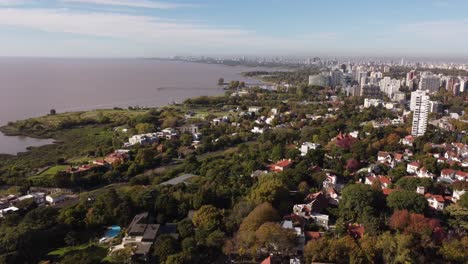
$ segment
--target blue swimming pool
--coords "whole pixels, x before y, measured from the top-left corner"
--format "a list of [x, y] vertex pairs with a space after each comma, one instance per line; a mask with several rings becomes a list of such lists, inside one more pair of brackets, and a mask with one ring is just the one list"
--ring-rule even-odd
[[120, 234], [121, 228], [120, 226], [111, 226], [111, 228], [110, 226], [106, 232], [104, 237], [110, 238], [114, 238], [114, 237], [118, 236], [119, 232]]

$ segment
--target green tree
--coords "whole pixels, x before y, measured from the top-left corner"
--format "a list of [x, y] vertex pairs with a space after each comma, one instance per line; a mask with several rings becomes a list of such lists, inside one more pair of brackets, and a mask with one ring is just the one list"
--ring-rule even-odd
[[287, 198], [288, 194], [288, 190], [284, 187], [284, 183], [278, 178], [274, 177], [270, 175], [265, 175], [260, 181], [251, 191], [249, 195], [249, 200], [256, 204], [260, 204], [264, 202], [274, 203], [279, 201]]
[[218, 229], [222, 226], [222, 220], [223, 216], [220, 210], [217, 208], [211, 205], [205, 205], [195, 212], [192, 221], [195, 226], [196, 227], [203, 228], [208, 231], [210, 231]]
[[155, 132], [155, 126], [153, 124], [147, 123], [140, 123], [136, 125], [135, 128], [136, 129], [138, 134], [143, 134], [148, 133]]
[[387, 204], [391, 209], [396, 210], [407, 210], [411, 212], [418, 213], [423, 213], [428, 207], [428, 203], [426, 199], [423, 195], [419, 194], [414, 191], [403, 190], [399, 190], [391, 193], [387, 198]]
[[355, 221], [361, 218], [365, 215], [370, 216], [375, 216], [382, 208], [384, 206], [382, 193], [379, 191], [372, 188], [371, 186], [362, 184], [353, 184], [344, 188], [342, 194], [342, 198], [339, 204], [339, 210], [340, 216], [347, 220], [351, 220]]
[[163, 235], [159, 237], [158, 237], [155, 243], [154, 254], [154, 256], [156, 256], [160, 263], [164, 263], [165, 260], [166, 262], [167, 257], [178, 252], [179, 248], [179, 245], [176, 239], [169, 235]]

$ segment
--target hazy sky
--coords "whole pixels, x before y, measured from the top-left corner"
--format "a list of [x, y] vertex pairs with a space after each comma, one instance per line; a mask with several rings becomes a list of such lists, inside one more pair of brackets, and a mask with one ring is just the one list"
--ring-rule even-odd
[[468, 57], [468, 0], [394, 0], [390, 1], [358, 0], [202, 0], [159, 1], [149, 0], [0, 0], [0, 56], [118, 57], [189, 55], [227, 55], [234, 54], [257, 55], [333, 55], [430, 56], [459, 56]]

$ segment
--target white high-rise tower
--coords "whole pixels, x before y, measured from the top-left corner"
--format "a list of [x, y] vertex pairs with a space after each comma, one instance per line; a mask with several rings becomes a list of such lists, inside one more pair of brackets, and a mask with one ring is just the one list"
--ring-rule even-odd
[[414, 104], [413, 114], [412, 131], [412, 136], [421, 136], [425, 134], [427, 127], [428, 120], [429, 104], [429, 97], [426, 93], [426, 91], [419, 90], [411, 93], [411, 103]]

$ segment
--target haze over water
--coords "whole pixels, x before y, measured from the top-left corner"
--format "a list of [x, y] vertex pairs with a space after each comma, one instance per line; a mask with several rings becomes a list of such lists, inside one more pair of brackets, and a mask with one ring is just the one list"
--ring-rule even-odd
[[[222, 77], [227, 81], [234, 80], [242, 80], [248, 83], [254, 83], [259, 81], [242, 77], [239, 73], [254, 69], [245, 67], [235, 67], [181, 62], [134, 59], [42, 59], [0, 58], [0, 125], [4, 125], [8, 122], [47, 114], [53, 108], [59, 112], [119, 107], [138, 106], [161, 106], [176, 102], [181, 102], [187, 98], [205, 95], [221, 95], [224, 91], [217, 86], [218, 79]], [[16, 137], [7, 137], [0, 134], [0, 153], [14, 154], [25, 149], [26, 147], [50, 142], [20, 139]]]

